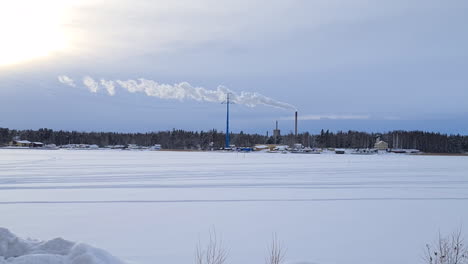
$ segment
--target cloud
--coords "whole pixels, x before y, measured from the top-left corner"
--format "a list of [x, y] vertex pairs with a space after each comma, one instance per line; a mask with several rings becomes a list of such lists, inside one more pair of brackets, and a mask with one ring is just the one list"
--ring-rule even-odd
[[73, 80], [69, 77], [65, 75], [62, 75], [58, 76], [59, 83], [60, 82], [67, 85], [74, 87], [76, 87], [76, 85]]
[[[309, 115], [299, 115], [298, 118], [300, 120], [351, 120], [365, 120], [370, 119], [370, 115], [355, 115], [351, 114], [343, 115], [329, 114], [325, 115], [311, 114]], [[293, 117], [285, 117], [281, 119], [284, 120], [292, 120], [295, 118]]]
[[[214, 1], [209, 0], [191, 1], [145, 0], [139, 1], [119, 0], [119, 4], [111, 5], [106, 0], [82, 0], [71, 6], [67, 14], [74, 23], [68, 25], [69, 34], [74, 36], [73, 50], [113, 60], [118, 57], [129, 58], [134, 55], [154, 66], [154, 60], [148, 55], [163, 54], [179, 54], [186, 51], [203, 50], [215, 52], [209, 45], [214, 44], [225, 51], [238, 48], [255, 49], [260, 52], [269, 49], [279, 52], [275, 47], [267, 48], [265, 44], [281, 40], [296, 43], [297, 39], [289, 39], [291, 32], [299, 32], [302, 42], [317, 43], [317, 38], [309, 38], [304, 34], [311, 30], [317, 31], [321, 28], [340, 23], [352, 23], [356, 19], [374, 19], [378, 17], [388, 17], [395, 9], [399, 10], [400, 4], [387, 4], [382, 9], [382, 3], [375, 4], [367, 0], [357, 0], [351, 1], [337, 0], [295, 1], [262, 0]], [[258, 37], [259, 32], [263, 38]], [[118, 31], [112, 30], [119, 27]], [[147, 56], [148, 60], [143, 59]]]

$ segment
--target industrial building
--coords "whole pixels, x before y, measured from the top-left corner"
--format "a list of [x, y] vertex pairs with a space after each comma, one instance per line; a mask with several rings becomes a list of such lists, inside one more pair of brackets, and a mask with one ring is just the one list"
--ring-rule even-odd
[[388, 143], [384, 141], [380, 140], [380, 139], [379, 137], [374, 145], [374, 148], [378, 150], [387, 150], [389, 147]]
[[278, 121], [276, 121], [276, 127], [273, 131], [273, 133], [274, 143], [277, 144], [279, 143], [281, 137], [281, 133], [278, 127]]

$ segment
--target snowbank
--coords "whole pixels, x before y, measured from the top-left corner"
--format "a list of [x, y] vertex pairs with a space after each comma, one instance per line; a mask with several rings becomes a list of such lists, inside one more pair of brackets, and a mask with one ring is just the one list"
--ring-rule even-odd
[[8, 229], [0, 228], [0, 264], [126, 264], [104, 251], [85, 244], [72, 242], [59, 238], [48, 241], [41, 241], [19, 238], [10, 232]]

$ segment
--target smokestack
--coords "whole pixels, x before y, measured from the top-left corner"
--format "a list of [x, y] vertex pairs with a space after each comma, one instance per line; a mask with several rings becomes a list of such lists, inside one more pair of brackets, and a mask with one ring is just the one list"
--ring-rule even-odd
[[295, 136], [297, 139], [298, 133], [298, 113], [296, 110], [295, 115]]

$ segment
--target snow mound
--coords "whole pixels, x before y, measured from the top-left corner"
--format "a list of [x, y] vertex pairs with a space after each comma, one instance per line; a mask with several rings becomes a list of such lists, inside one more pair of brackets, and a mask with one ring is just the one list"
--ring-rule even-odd
[[125, 264], [124, 262], [104, 251], [82, 243], [75, 243], [59, 238], [53, 239], [49, 241], [42, 241], [27, 239], [21, 239], [11, 233], [8, 229], [0, 228], [0, 264]]

